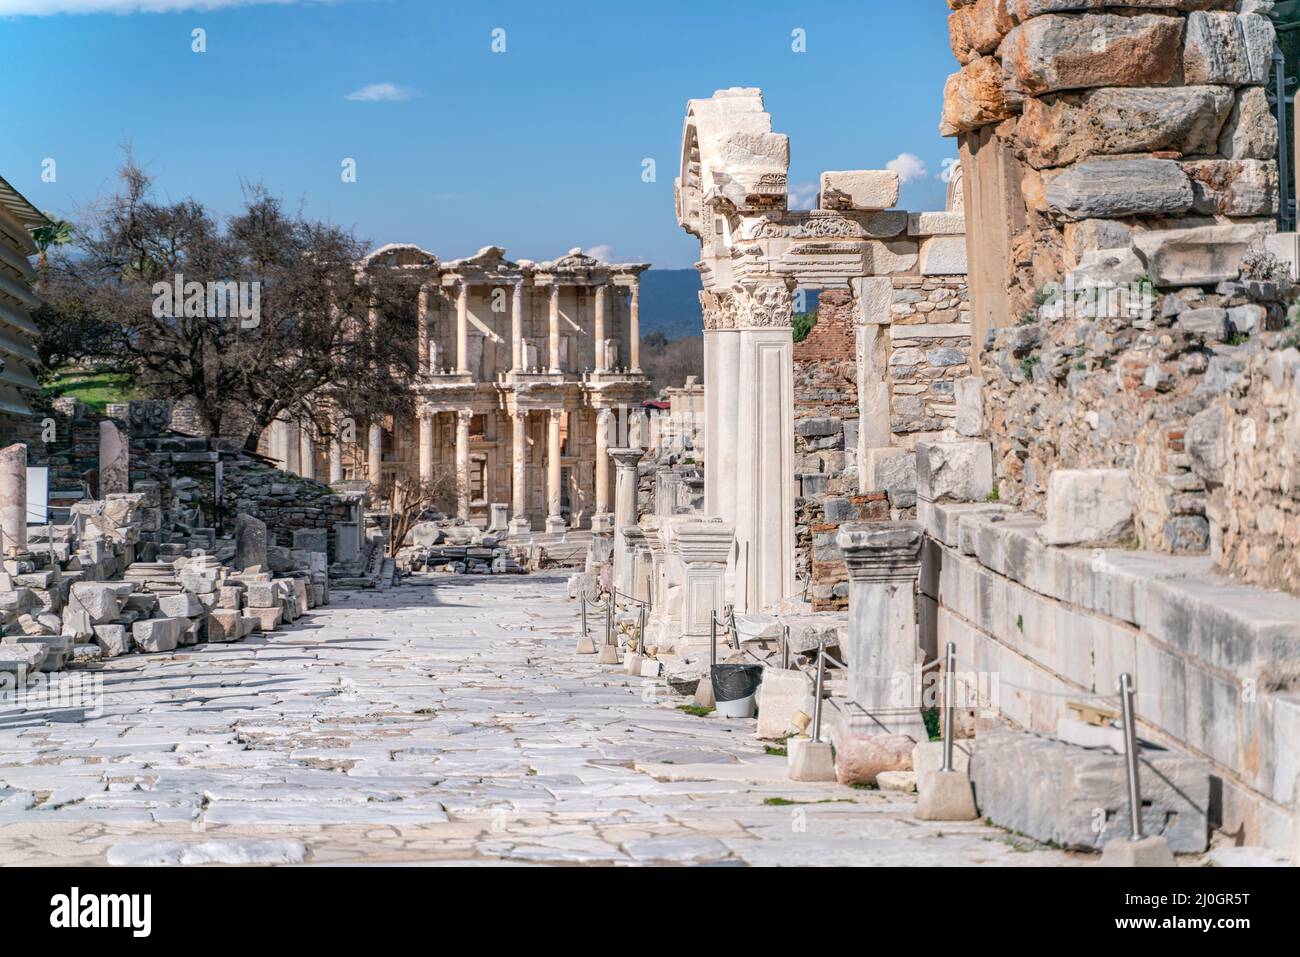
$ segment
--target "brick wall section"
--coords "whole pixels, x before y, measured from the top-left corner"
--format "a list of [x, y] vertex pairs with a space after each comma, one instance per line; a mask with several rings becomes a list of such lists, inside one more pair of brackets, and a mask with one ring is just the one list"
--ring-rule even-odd
[[794, 343], [793, 356], [795, 364], [823, 361], [853, 360], [855, 352], [854, 300], [849, 290], [825, 290], [819, 297], [818, 321], [803, 342]]
[[796, 473], [800, 495], [796, 503], [796, 576], [804, 582], [811, 576], [809, 595], [816, 611], [847, 608], [847, 574], [834, 542], [839, 523], [864, 520], [875, 511], [865, 500], [859, 501], [855, 460], [859, 416], [855, 348], [855, 323], [856, 301], [849, 290], [825, 290], [820, 296], [818, 321], [804, 341], [794, 345], [794, 394]]

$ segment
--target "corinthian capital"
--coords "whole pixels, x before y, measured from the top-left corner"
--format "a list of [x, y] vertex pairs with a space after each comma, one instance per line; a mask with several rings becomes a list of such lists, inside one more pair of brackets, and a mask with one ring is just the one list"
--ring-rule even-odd
[[793, 289], [784, 280], [735, 286], [734, 298], [736, 305], [736, 328], [753, 329], [773, 329], [788, 328], [793, 325]]

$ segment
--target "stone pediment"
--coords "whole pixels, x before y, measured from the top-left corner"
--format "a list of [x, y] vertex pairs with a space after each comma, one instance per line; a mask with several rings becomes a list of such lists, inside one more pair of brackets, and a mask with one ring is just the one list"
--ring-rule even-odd
[[410, 269], [427, 269], [436, 268], [439, 263], [438, 257], [415, 244], [405, 243], [391, 243], [380, 247], [365, 257], [362, 261], [363, 268], [380, 267]]
[[451, 261], [445, 264], [445, 271], [459, 273], [486, 273], [517, 274], [520, 270], [520, 265], [507, 259], [504, 247], [492, 246], [485, 246], [472, 256]]

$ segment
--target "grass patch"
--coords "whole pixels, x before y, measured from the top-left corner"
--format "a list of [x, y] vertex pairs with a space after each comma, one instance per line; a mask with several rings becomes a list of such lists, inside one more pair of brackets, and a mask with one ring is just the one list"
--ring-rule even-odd
[[788, 756], [787, 747], [781, 746], [765, 745], [764, 748], [765, 754], [775, 756], [785, 757]]
[[125, 402], [134, 396], [130, 377], [124, 374], [85, 372], [58, 373], [43, 389], [44, 396], [49, 399], [71, 397], [81, 402], [98, 414], [104, 414], [108, 404]]
[[835, 803], [854, 803], [852, 799], [842, 798], [837, 799], [831, 798], [820, 799], [815, 801], [800, 801], [779, 797], [765, 798], [763, 804], [767, 806], [780, 807], [802, 805], [811, 805]]
[[923, 710], [923, 718], [930, 741], [934, 741], [941, 740], [942, 736], [941, 724], [939, 708], [936, 707]]
[[704, 717], [714, 712], [715, 709], [703, 707], [696, 705], [679, 705], [676, 710], [698, 717]]

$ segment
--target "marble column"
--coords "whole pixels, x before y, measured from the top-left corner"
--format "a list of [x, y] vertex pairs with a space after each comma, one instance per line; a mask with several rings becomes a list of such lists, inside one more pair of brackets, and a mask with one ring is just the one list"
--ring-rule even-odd
[[512, 454], [512, 509], [511, 534], [526, 535], [531, 531], [531, 520], [528, 513], [527, 458], [527, 410], [517, 409], [512, 416], [513, 447]]
[[456, 370], [460, 375], [469, 373], [468, 338], [468, 312], [469, 284], [462, 280], [458, 285], [457, 306], [456, 347]]
[[27, 552], [27, 446], [20, 444], [14, 444], [0, 451], [0, 556], [7, 558]]
[[305, 479], [315, 480], [315, 444], [309, 426], [300, 426], [299, 438], [300, 442], [299, 449], [299, 469], [298, 474]]
[[737, 519], [735, 486], [738, 466], [738, 413], [740, 370], [740, 333], [735, 327], [735, 302], [731, 294], [719, 297], [714, 338], [713, 381], [706, 385], [706, 461], [716, 462], [714, 504], [706, 503], [706, 513], [720, 516], [726, 522], [735, 524]]
[[125, 437], [113, 421], [105, 419], [99, 423], [99, 494], [102, 499], [110, 494], [129, 492], [129, 446]]
[[560, 330], [559, 315], [560, 293], [561, 287], [554, 283], [550, 288], [549, 311], [548, 359], [548, 372], [554, 374], [561, 372], [560, 363]]
[[344, 481], [344, 474], [342, 444], [339, 438], [337, 435], [330, 437], [329, 450], [329, 482], [332, 484]]
[[429, 314], [430, 284], [424, 283], [419, 287], [418, 301], [418, 375], [425, 375], [431, 372], [431, 358], [430, 354], [431, 332]]
[[553, 409], [548, 412], [547, 457], [547, 508], [546, 529], [547, 533], [563, 533], [566, 529], [565, 522], [562, 514], [561, 493], [562, 470], [561, 465], [561, 423], [564, 414], [563, 410]]
[[701, 521], [677, 525], [674, 530], [673, 545], [684, 570], [684, 589], [685, 607], [682, 616], [682, 637], [694, 641], [707, 640], [710, 633], [710, 613], [715, 612], [721, 619], [725, 606], [725, 573], [734, 538], [734, 528], [726, 523]]
[[511, 371], [517, 373], [523, 371], [523, 339], [524, 285], [522, 281], [513, 286], [512, 293], [512, 305], [511, 338], [512, 346]]
[[459, 518], [468, 521], [470, 514], [470, 450], [470, 426], [473, 414], [471, 410], [463, 409], [456, 412], [456, 441], [455, 458], [456, 472], [457, 514]]
[[737, 561], [735, 584], [737, 606], [747, 612], [761, 612], [795, 593], [794, 560], [794, 467], [792, 293], [783, 282], [755, 283], [739, 288], [736, 319], [740, 334], [736, 489], [737, 504], [736, 519]]
[[605, 347], [607, 290], [606, 284], [602, 281], [595, 289], [594, 320], [594, 370], [598, 373], [606, 372], [606, 351]]
[[633, 279], [630, 289], [629, 320], [630, 370], [634, 373], [641, 373], [639, 358], [640, 337], [639, 308], [639, 279]]
[[645, 453], [640, 448], [618, 448], [608, 450], [616, 465], [616, 480], [614, 526], [614, 579], [620, 589], [630, 593], [633, 571], [632, 565], [634, 556], [629, 550], [627, 540], [629, 528], [637, 530], [637, 517], [638, 464]]
[[420, 410], [418, 420], [419, 470], [420, 481], [426, 483], [432, 481], [434, 473], [434, 415], [431, 409], [425, 408]]
[[592, 522], [592, 531], [600, 531], [610, 528], [611, 518], [609, 511], [610, 474], [609, 463], [610, 433], [614, 423], [614, 411], [608, 408], [597, 409], [596, 420], [595, 500], [595, 511]]
[[369, 425], [368, 436], [367, 461], [367, 476], [370, 482], [376, 486], [383, 480], [382, 460], [383, 430], [381, 425], [375, 421]]
[[[711, 439], [717, 435], [717, 422], [718, 408], [715, 396], [718, 388], [717, 353], [717, 323], [718, 313], [715, 296], [701, 290], [699, 297], [703, 319], [703, 368], [705, 388], [705, 430]], [[721, 515], [718, 491], [718, 461], [712, 447], [705, 456], [705, 513], [709, 515]]]
[[870, 714], [853, 718], [853, 731], [866, 734], [905, 734], [917, 741], [929, 740], [922, 715], [916, 599], [915, 594], [920, 567], [923, 530], [918, 522], [884, 523], [842, 525], [836, 542], [844, 557], [850, 579], [849, 639], [845, 650], [851, 696]]

